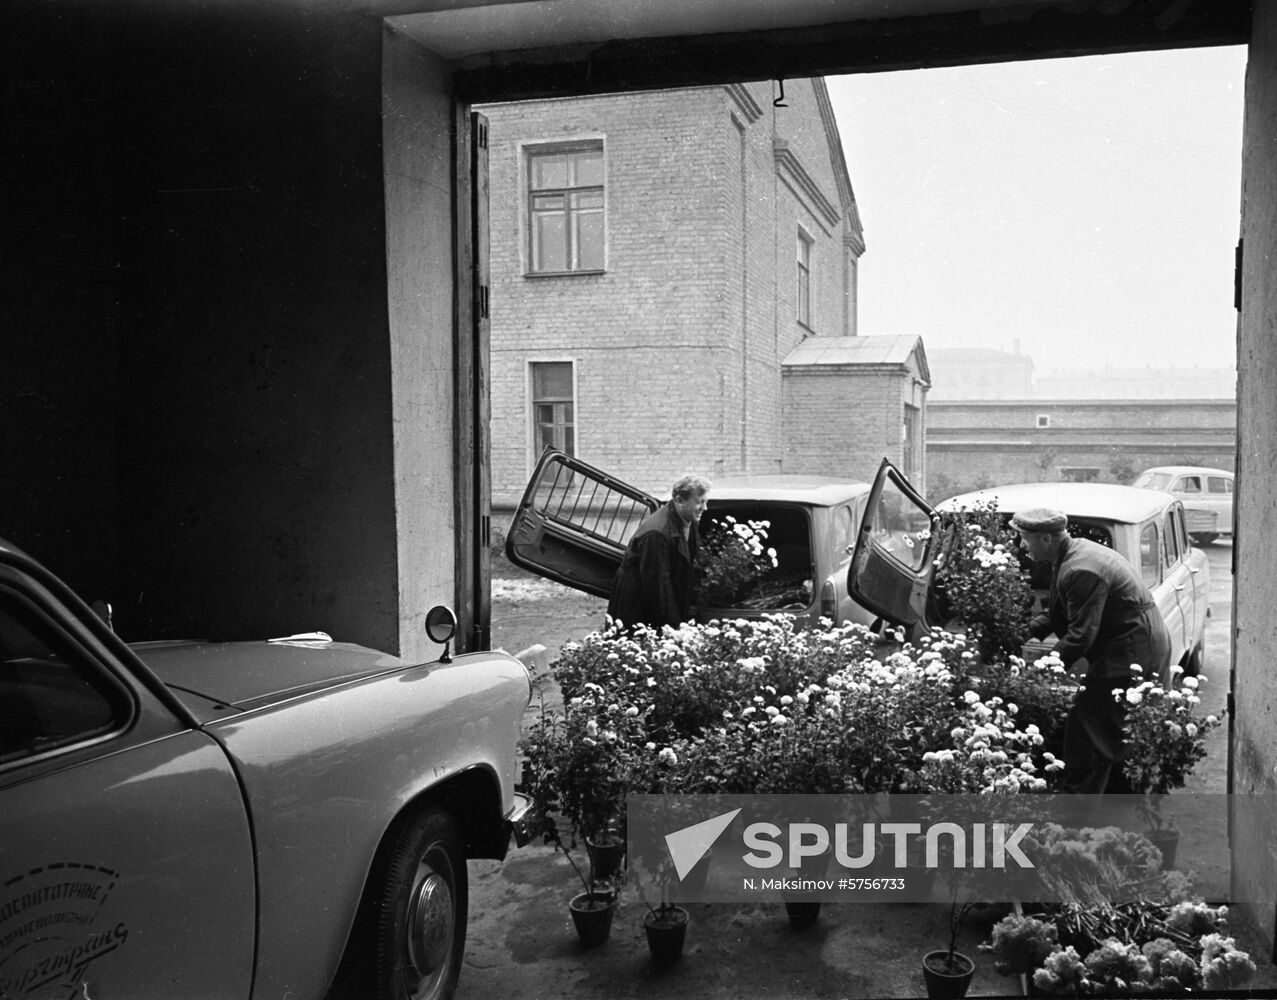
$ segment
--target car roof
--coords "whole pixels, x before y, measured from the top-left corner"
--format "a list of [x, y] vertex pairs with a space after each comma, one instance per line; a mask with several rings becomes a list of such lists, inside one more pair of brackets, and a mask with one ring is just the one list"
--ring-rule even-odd
[[802, 503], [815, 506], [833, 506], [869, 493], [871, 487], [869, 483], [843, 480], [831, 477], [792, 475], [760, 475], [744, 477], [732, 477], [713, 480], [708, 499], [711, 505], [716, 501], [737, 501], [752, 500]]
[[1140, 475], [1151, 473], [1161, 473], [1175, 475], [1190, 473], [1196, 473], [1225, 476], [1229, 478], [1234, 478], [1234, 473], [1227, 470], [1207, 467], [1183, 465], [1170, 465], [1166, 466], [1152, 467], [1142, 471]]
[[1041, 507], [1060, 510], [1071, 518], [1092, 518], [1128, 523], [1137, 523], [1161, 512], [1167, 505], [1177, 501], [1171, 494], [1161, 491], [1114, 484], [1095, 483], [1047, 482], [1008, 485], [970, 492], [945, 500], [937, 509], [948, 512], [994, 502], [1000, 512], [1009, 513]]

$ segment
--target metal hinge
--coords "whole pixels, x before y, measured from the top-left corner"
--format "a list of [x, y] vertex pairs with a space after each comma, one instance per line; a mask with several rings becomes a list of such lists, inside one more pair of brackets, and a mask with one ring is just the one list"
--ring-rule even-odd
[[1236, 311], [1241, 311], [1242, 299], [1242, 275], [1243, 253], [1243, 241], [1240, 240], [1235, 249], [1234, 307]]
[[478, 305], [479, 319], [489, 319], [489, 286], [486, 284], [480, 284], [477, 289]]
[[478, 123], [475, 134], [475, 141], [479, 149], [488, 149], [488, 126], [486, 122], [482, 121]]

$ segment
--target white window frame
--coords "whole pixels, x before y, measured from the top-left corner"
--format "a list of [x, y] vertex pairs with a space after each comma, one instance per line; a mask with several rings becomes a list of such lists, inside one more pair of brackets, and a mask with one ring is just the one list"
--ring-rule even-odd
[[814, 331], [814, 322], [812, 314], [812, 283], [815, 243], [814, 237], [805, 229], [800, 224], [797, 228], [796, 253], [796, 321], [805, 328]]
[[[519, 146], [521, 256], [524, 262], [525, 277], [556, 277], [603, 273], [607, 270], [608, 250], [608, 197], [609, 185], [607, 148], [603, 135], [588, 135], [561, 139], [523, 142]], [[570, 267], [566, 270], [551, 270], [537, 269], [533, 251], [534, 233], [532, 197], [532, 160], [539, 155], [578, 151], [597, 148], [602, 157], [603, 180], [601, 185], [602, 205], [602, 242], [601, 259], [596, 267]]]
[[572, 424], [574, 446], [571, 453], [575, 457], [581, 454], [580, 418], [578, 386], [579, 367], [576, 357], [554, 356], [535, 356], [526, 358], [525, 375], [525, 406], [527, 469], [527, 474], [531, 475], [541, 454], [536, 413], [537, 400], [535, 392], [534, 366], [540, 364], [567, 364], [571, 366], [571, 402], [573, 415]]

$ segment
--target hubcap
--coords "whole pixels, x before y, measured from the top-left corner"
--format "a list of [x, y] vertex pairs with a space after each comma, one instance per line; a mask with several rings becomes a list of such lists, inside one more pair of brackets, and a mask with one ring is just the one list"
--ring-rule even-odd
[[409, 906], [407, 943], [410, 961], [419, 976], [430, 976], [447, 961], [453, 938], [453, 899], [451, 890], [446, 880], [429, 866], [424, 865], [420, 868]]

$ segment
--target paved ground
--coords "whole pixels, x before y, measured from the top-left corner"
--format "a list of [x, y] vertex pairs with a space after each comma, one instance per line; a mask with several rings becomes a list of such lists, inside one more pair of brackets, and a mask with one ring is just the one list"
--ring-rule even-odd
[[[458, 993], [459, 1000], [505, 1000], [509, 997], [615, 1000], [632, 997], [705, 998], [897, 998], [926, 996], [919, 965], [923, 952], [943, 945], [949, 905], [941, 899], [923, 904], [826, 904], [816, 925], [802, 932], [791, 929], [781, 902], [748, 905], [706, 904], [692, 906], [685, 959], [671, 971], [657, 972], [651, 967], [642, 926], [643, 903], [631, 893], [623, 897], [608, 944], [590, 951], [579, 947], [565, 903], [576, 890], [573, 871], [547, 848], [536, 844], [516, 851], [502, 864], [484, 862], [471, 864], [471, 913], [466, 963]], [[494, 568], [493, 643], [516, 653], [536, 643], [545, 644], [547, 662], [564, 640], [581, 636], [601, 625], [604, 602], [501, 568]], [[1213, 617], [1208, 625], [1207, 682], [1202, 694], [1208, 711], [1222, 711], [1227, 691], [1231, 610], [1230, 545], [1210, 546]], [[970, 996], [1018, 995], [1018, 981], [997, 975], [977, 947], [997, 913], [988, 913], [965, 929], [959, 948], [978, 960]], [[1223, 895], [1229, 880], [1218, 846], [1227, 842], [1223, 818], [1217, 828], [1186, 831], [1183, 849]], [[1193, 790], [1224, 792], [1227, 736], [1222, 728], [1215, 736], [1209, 757], [1193, 779]], [[1237, 928], [1241, 942], [1262, 965], [1254, 996], [1277, 997], [1277, 969], [1264, 963], [1267, 947]]]

